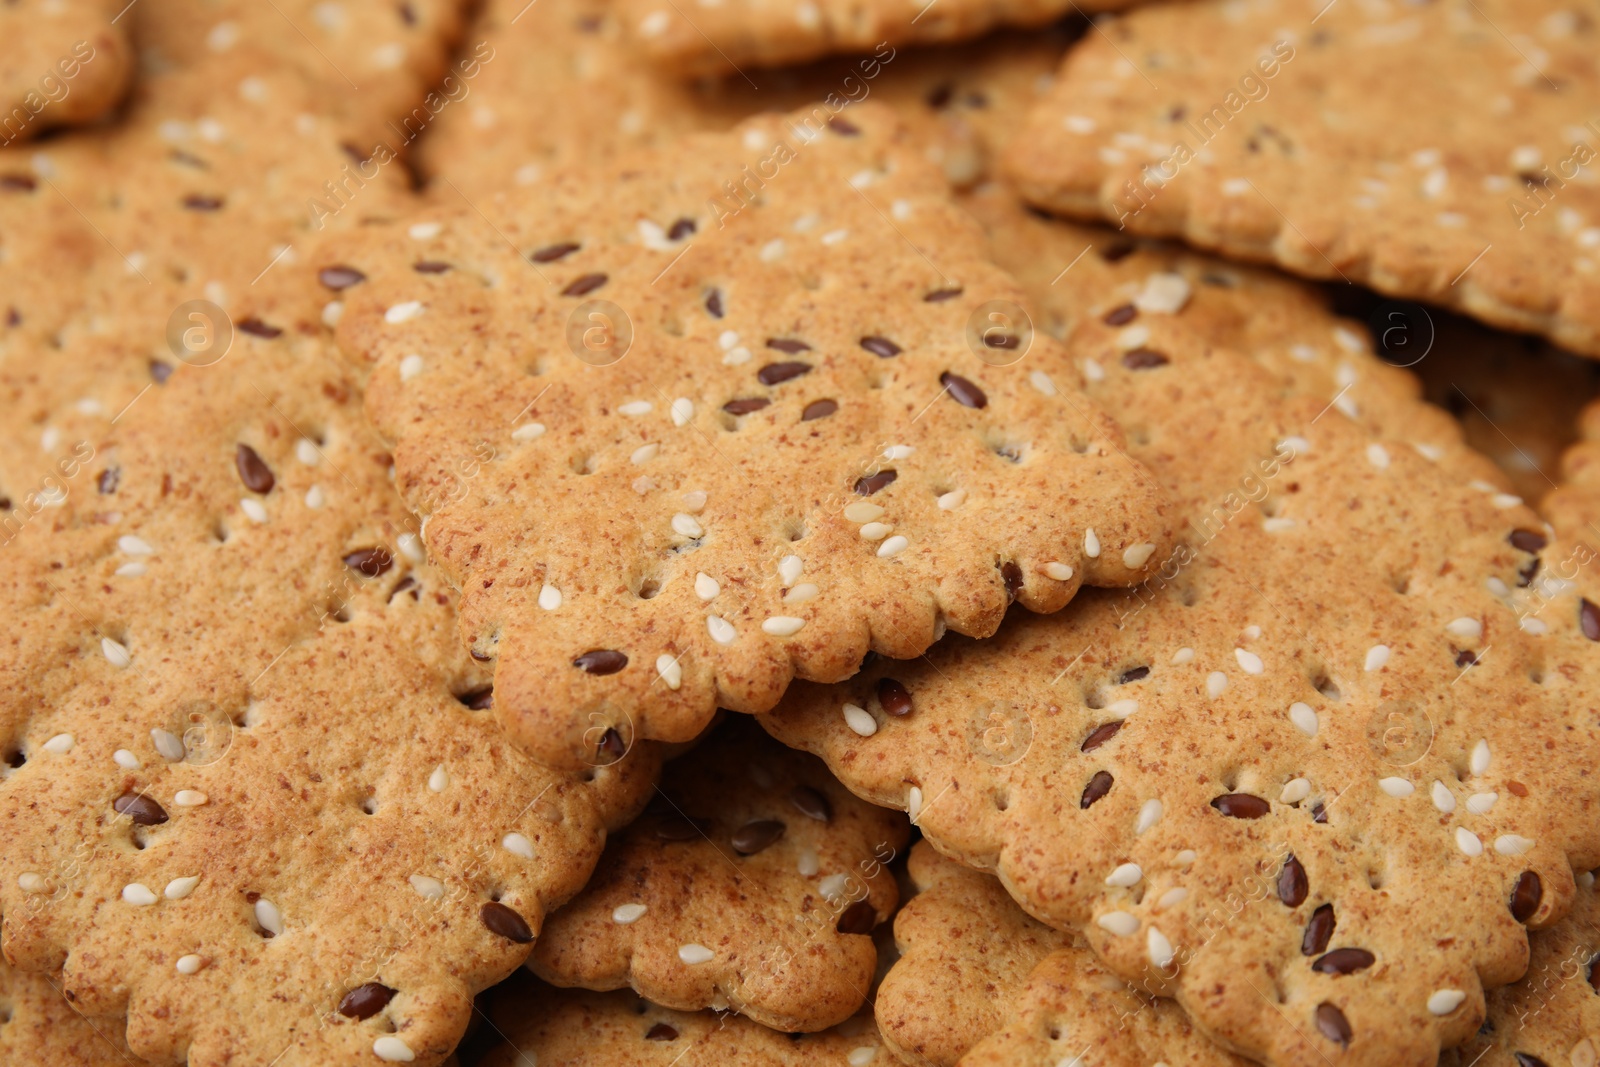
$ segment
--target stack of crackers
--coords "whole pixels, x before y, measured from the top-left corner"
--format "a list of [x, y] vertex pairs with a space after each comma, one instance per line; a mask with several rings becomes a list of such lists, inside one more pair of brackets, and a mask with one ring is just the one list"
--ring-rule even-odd
[[0, 1064], [238, 1067], [345, 1064], [1165, 1067], [1597, 1067], [1600, 1061], [1600, 323], [1600, 7], [1598, 0], [481, 0], [16, 0], [0, 7], [0, 949]]

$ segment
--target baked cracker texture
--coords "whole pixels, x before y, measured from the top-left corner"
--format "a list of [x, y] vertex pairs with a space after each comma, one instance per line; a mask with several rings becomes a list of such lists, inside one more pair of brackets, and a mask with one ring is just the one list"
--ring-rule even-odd
[[[1591, 866], [1597, 853], [1591, 756], [1598, 739], [1588, 666], [1595, 654], [1586, 547], [1556, 543], [1527, 507], [1487, 482], [1476, 486], [1406, 444], [1369, 433], [1321, 397], [1297, 396], [1251, 362], [1186, 334], [1180, 316], [1143, 316], [1139, 348], [1119, 350], [1120, 328], [1092, 322], [1075, 339], [1105, 372], [1087, 391], [1127, 426], [1133, 458], [1144, 460], [1172, 490], [1190, 524], [1161, 577], [1132, 592], [1096, 592], [1059, 617], [1015, 617], [986, 643], [950, 638], [917, 664], [875, 663], [843, 686], [798, 685], [763, 722], [784, 742], [815, 752], [862, 798], [902, 808], [943, 853], [997, 874], [1028, 912], [1058, 928], [1079, 931], [1112, 972], [1154, 994], [1174, 996], [1209, 1035], [1261, 1063], [1310, 1065], [1336, 1053], [1422, 1065], [1472, 1034], [1482, 1018], [1483, 989], [1516, 980], [1527, 962], [1525, 927], [1545, 927], [1565, 914], [1573, 892], [1572, 865]], [[1464, 994], [1449, 1013], [1427, 1008], [1437, 991]]]
[[14, 0], [0, 7], [0, 146], [24, 142], [54, 128], [85, 124], [103, 116], [120, 101], [134, 75], [135, 55], [121, 14], [126, 5], [122, 0]]
[[547, 922], [528, 967], [551, 984], [601, 990], [630, 986], [653, 1003], [682, 1010], [728, 1007], [773, 1029], [811, 1032], [844, 1022], [859, 1010], [872, 983], [877, 958], [871, 932], [899, 903], [894, 879], [886, 866], [903, 852], [910, 827], [902, 814], [861, 802], [836, 782], [817, 758], [781, 747], [747, 719], [739, 718], [668, 767], [657, 800], [642, 818], [612, 840], [586, 889]]
[[1500, 327], [1543, 334], [1572, 351], [1600, 357], [1600, 187], [1595, 183], [1600, 130], [1587, 106], [1600, 88], [1595, 58], [1600, 25], [1592, 4], [1463, 0], [1427, 5], [1326, 4], [1314, 0], [1204, 1], [1145, 8], [1105, 25], [1069, 55], [1051, 98], [1036, 109], [1008, 161], [1027, 199], [1044, 207], [1114, 222], [1136, 232], [1169, 235], [1240, 258], [1270, 261], [1297, 273], [1364, 284], [1384, 293], [1442, 304]]
[[[983, 234], [946, 199], [942, 178], [917, 158], [892, 115], [867, 103], [830, 119], [826, 109], [693, 138], [606, 170], [569, 172], [492, 229], [475, 213], [437, 215], [351, 240], [343, 259], [368, 280], [346, 291], [339, 342], [371, 375], [367, 416], [394, 447], [399, 492], [424, 521], [428, 548], [463, 590], [462, 637], [476, 656], [496, 662], [496, 712], [515, 740], [544, 762], [572, 766], [608, 734], [685, 741], [705, 726], [716, 707], [759, 713], [773, 706], [793, 676], [832, 681], [851, 675], [869, 650], [900, 658], [918, 655], [947, 630], [987, 636], [1014, 598], [1036, 612], [1058, 611], [1082, 585], [1128, 585], [1147, 577], [1169, 541], [1162, 493], [1125, 451], [1117, 427], [1074, 391], [1041, 388], [1031, 369], [1054, 359], [1055, 344], [1017, 319], [1017, 287], [982, 257]], [[451, 269], [417, 271], [423, 258]]]
[[131, 1062], [118, 1020], [89, 1019], [72, 1007], [61, 993], [58, 977], [21, 972], [0, 958], [0, 1054], [6, 1063], [48, 1065], [52, 1067], [120, 1067]]

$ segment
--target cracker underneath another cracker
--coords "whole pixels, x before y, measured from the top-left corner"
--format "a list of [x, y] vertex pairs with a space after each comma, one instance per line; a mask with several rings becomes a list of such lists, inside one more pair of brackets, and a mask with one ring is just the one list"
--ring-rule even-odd
[[53, 128], [83, 124], [99, 118], [118, 103], [133, 76], [135, 56], [127, 31], [130, 21], [119, 18], [127, 6], [124, 0], [11, 0], [0, 6], [0, 146], [28, 141]]
[[121, 1032], [121, 1020], [91, 1019], [76, 1010], [62, 995], [59, 977], [21, 972], [0, 958], [0, 1063], [46, 1067], [121, 1067], [132, 1062]]
[[702, 729], [717, 706], [758, 713], [772, 706], [792, 677], [847, 678], [867, 651], [916, 656], [945, 631], [990, 634], [1013, 599], [1036, 611], [1058, 611], [1083, 584], [1126, 585], [1144, 578], [1168, 541], [1162, 493], [1124, 452], [1117, 429], [1074, 391], [1034, 372], [1055, 359], [1055, 343], [1016, 319], [1016, 286], [982, 257], [982, 234], [946, 200], [942, 178], [917, 158], [891, 114], [868, 103], [830, 120], [825, 109], [784, 120], [764, 117], [731, 134], [688, 137], [672, 150], [567, 175], [491, 228], [475, 213], [436, 215], [349, 241], [340, 256], [369, 280], [346, 291], [340, 344], [372, 371], [367, 414], [394, 442], [399, 492], [426, 521], [427, 545], [463, 589], [463, 637], [477, 657], [496, 660], [497, 711], [515, 739], [542, 760], [570, 766], [608, 731], [680, 741]]
[[1479, 0], [1419, 5], [1338, 4], [1285, 0], [1247, 4], [1204, 0], [1152, 6], [1108, 23], [1069, 55], [1051, 98], [1037, 108], [1009, 160], [1027, 198], [1045, 207], [1110, 220], [1137, 232], [1175, 236], [1237, 257], [1270, 260], [1298, 273], [1365, 284], [1386, 293], [1441, 303], [1501, 327], [1541, 333], [1571, 350], [1600, 357], [1600, 124], [1586, 107], [1600, 92], [1594, 57], [1600, 37], [1592, 6], [1580, 11], [1562, 0]]
[[867, 997], [877, 959], [870, 933], [899, 902], [893, 877], [884, 867], [904, 849], [909, 827], [902, 814], [864, 803], [839, 785], [817, 759], [782, 747], [745, 718], [720, 726], [712, 738], [670, 764], [650, 811], [612, 840], [588, 885], [572, 902], [551, 915], [527, 966], [552, 984], [604, 990], [628, 985], [653, 1002], [683, 1010], [728, 1007], [767, 1026], [790, 1031], [818, 1031], [849, 1019]]

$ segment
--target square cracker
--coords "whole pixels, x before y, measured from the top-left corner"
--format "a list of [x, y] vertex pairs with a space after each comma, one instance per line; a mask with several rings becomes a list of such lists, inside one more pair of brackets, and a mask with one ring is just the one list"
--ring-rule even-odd
[[945, 196], [943, 179], [917, 156], [894, 116], [868, 102], [833, 118], [825, 105], [789, 119], [767, 116], [732, 133], [691, 137], [670, 149], [563, 176], [493, 228], [474, 212], [426, 215], [415, 225], [371, 230], [339, 254], [369, 280], [346, 291], [340, 344], [372, 373], [367, 406], [370, 421], [394, 443], [399, 493], [424, 519], [427, 545], [463, 590], [462, 637], [477, 657], [496, 662], [496, 710], [515, 739], [542, 760], [571, 764], [606, 733], [683, 741], [702, 729], [718, 706], [756, 713], [772, 707], [793, 676], [835, 680], [851, 675], [869, 649], [900, 658], [918, 655], [944, 632], [991, 634], [1012, 599], [1036, 611], [1058, 611], [1081, 586], [1137, 583], [1167, 540], [1162, 493], [1124, 453], [1118, 429], [1071, 389], [1057, 388], [1033, 369], [1057, 360], [1055, 343], [1020, 320], [1015, 284], [983, 258], [982, 234]]
[[1600, 357], [1600, 124], [1588, 106], [1600, 93], [1600, 20], [1559, 0], [1462, 0], [1424, 5], [1330, 4], [1320, 0], [1205, 1], [1141, 9], [1108, 25], [1069, 55], [1051, 97], [1037, 108], [1008, 161], [1029, 201], [1068, 213], [1103, 217], [1137, 232], [1176, 236], [1235, 257], [1271, 261], [1298, 273], [1365, 284], [1387, 294], [1444, 304], [1498, 326], [1543, 334], [1573, 351]]

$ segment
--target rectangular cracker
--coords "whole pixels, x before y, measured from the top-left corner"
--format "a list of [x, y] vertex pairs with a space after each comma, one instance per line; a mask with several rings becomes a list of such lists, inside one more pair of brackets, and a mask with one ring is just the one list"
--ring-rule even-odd
[[1051, 98], [1036, 109], [1009, 162], [1025, 196], [1037, 205], [1086, 217], [1102, 217], [1136, 232], [1176, 236], [1238, 258], [1270, 261], [1297, 273], [1364, 284], [1388, 294], [1442, 304], [1500, 327], [1541, 333], [1573, 351], [1600, 357], [1600, 125], [1590, 107], [1600, 90], [1594, 59], [1600, 25], [1556, 0], [1387, 5], [1272, 0], [1248, 4], [1204, 0], [1142, 9], [1108, 25], [1069, 55]]

